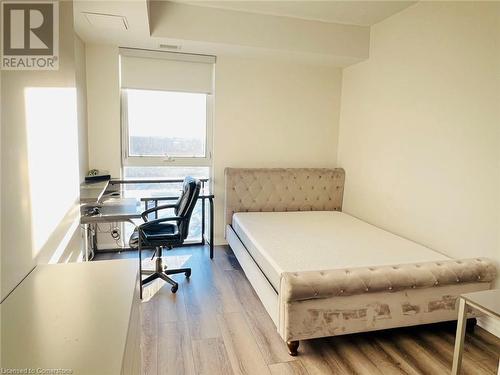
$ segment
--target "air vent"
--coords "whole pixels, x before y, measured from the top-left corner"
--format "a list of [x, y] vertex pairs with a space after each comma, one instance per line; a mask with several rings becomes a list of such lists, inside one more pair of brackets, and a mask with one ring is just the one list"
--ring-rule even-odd
[[161, 44], [160, 43], [159, 48], [163, 49], [172, 50], [180, 50], [181, 48], [181, 46], [180, 45], [166, 44]]
[[85, 17], [89, 23], [91, 25], [97, 28], [112, 30], [121, 30], [123, 31], [128, 29], [128, 23], [126, 17], [118, 15], [107, 14], [84, 12], [82, 12]]

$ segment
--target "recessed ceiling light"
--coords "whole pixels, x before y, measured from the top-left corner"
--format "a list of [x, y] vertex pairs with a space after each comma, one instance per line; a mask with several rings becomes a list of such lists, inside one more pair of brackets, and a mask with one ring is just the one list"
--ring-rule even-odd
[[128, 30], [128, 23], [126, 17], [119, 15], [106, 14], [86, 12], [82, 12], [85, 17], [89, 23], [93, 26], [97, 28], [102, 28], [118, 30]]

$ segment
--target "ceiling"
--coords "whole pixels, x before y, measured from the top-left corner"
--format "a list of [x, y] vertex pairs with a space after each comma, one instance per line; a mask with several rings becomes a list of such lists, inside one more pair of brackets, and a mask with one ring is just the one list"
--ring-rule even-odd
[[261, 1], [202, 1], [180, 0], [171, 1], [157, 0], [74, 0], [74, 15], [75, 31], [86, 43], [107, 44], [125, 47], [162, 50], [161, 45], [173, 45], [177, 52], [196, 53], [217, 55], [228, 54], [250, 57], [266, 57], [308, 63], [336, 66], [347, 66], [366, 59], [369, 53], [370, 26], [416, 3], [412, 1]]
[[338, 1], [334, 0], [326, 1], [317, 1], [313, 0], [299, 1], [207, 1], [175, 0], [174, 1], [193, 5], [240, 11], [279, 16], [284, 16], [302, 19], [313, 20], [325, 22], [365, 26], [370, 26], [383, 20], [391, 16], [416, 3], [416, 1], [359, 1], [355, 0], [347, 1]]

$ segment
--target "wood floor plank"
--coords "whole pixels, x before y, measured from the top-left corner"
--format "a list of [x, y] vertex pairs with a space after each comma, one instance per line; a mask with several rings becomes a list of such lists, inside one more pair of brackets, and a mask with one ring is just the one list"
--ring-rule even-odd
[[225, 346], [222, 338], [211, 338], [213, 339], [193, 340], [193, 352], [196, 375], [212, 375], [216, 374], [225, 375], [231, 375], [233, 373]]
[[162, 281], [159, 282], [163, 283], [163, 287], [157, 292], [158, 297], [156, 298], [158, 299], [157, 303], [159, 312], [159, 324], [164, 324], [172, 322], [177, 322], [181, 321], [185, 322], [187, 319], [187, 314], [184, 299], [184, 293], [182, 288], [176, 292], [178, 293], [172, 293], [169, 285], [165, 285], [166, 283]]
[[214, 262], [218, 267], [221, 271], [234, 270], [240, 270], [241, 268], [236, 258], [228, 246], [216, 246], [217, 256], [218, 257], [214, 257]]
[[288, 350], [286, 344], [279, 335], [273, 321], [267, 313], [249, 311], [245, 311], [244, 314], [250, 327], [261, 352], [267, 364], [292, 361], [296, 359], [288, 354]]
[[372, 340], [373, 344], [381, 350], [393, 360], [401, 368], [402, 374], [415, 375], [419, 375], [423, 373], [419, 368], [417, 363], [409, 356], [405, 353], [400, 351], [399, 348], [394, 345], [392, 341], [383, 339], [376, 335], [372, 335]]
[[140, 343], [141, 353], [142, 370], [144, 375], [158, 375], [157, 367], [158, 353], [157, 349], [158, 341], [158, 314], [157, 299], [151, 296], [148, 302], [142, 302], [140, 307], [141, 315], [141, 339]]
[[[420, 342], [424, 342], [427, 347], [436, 354], [437, 357], [442, 357], [451, 371], [451, 366], [453, 361], [454, 349], [441, 336], [430, 332], [417, 333]], [[462, 372], [464, 375], [471, 374], [469, 375], [482, 374], [494, 374], [496, 369], [496, 364], [493, 358], [490, 365], [481, 362], [472, 357], [471, 353], [464, 353], [462, 361]]]
[[227, 313], [229, 314], [218, 315], [218, 320], [224, 342], [234, 374], [244, 374], [248, 375], [253, 374], [271, 374], [254, 339], [252, 332], [247, 323], [242, 313]]
[[217, 321], [216, 314], [189, 314], [187, 321], [190, 333], [193, 340], [196, 340], [212, 338], [221, 337], [221, 333]]
[[420, 345], [408, 334], [405, 333], [400, 335], [396, 335], [394, 340], [395, 344], [409, 356], [414, 359], [424, 374], [446, 374], [450, 372], [450, 369], [436, 358], [436, 353], [429, 352], [428, 350]]
[[248, 280], [244, 275], [243, 271], [237, 270], [232, 271], [226, 271], [228, 274], [240, 302], [246, 311], [249, 311], [261, 313], [267, 313], [259, 298]]
[[342, 360], [339, 354], [338, 354], [329, 340], [321, 339], [315, 339], [313, 340], [306, 340], [301, 342], [299, 349], [301, 362], [303, 363], [310, 375], [334, 374], [345, 375], [354, 374], [354, 371], [346, 364]]
[[159, 325], [158, 344], [158, 375], [173, 375], [184, 374], [188, 375], [195, 374], [192, 343], [186, 321], [179, 321]]
[[499, 338], [492, 334], [481, 328], [476, 327], [476, 328], [472, 334], [475, 337], [485, 345], [487, 345], [495, 355], [500, 356], [500, 342]]
[[341, 357], [343, 362], [349, 363], [349, 367], [354, 370], [356, 374], [368, 375], [372, 375], [383, 374], [372, 361], [369, 357], [366, 356], [350, 338], [343, 336], [339, 336], [330, 340], [335, 345], [335, 349]]
[[225, 271], [221, 271], [217, 269], [213, 274], [212, 280], [215, 288], [215, 292], [218, 299], [219, 307], [218, 311], [224, 313], [237, 312], [241, 312], [244, 310], [242, 305], [237, 295], [234, 287], [233, 287], [231, 278], [229, 273]]
[[269, 365], [269, 368], [272, 375], [309, 375], [307, 370], [300, 360], [295, 361], [282, 363], [277, 363]]
[[[470, 355], [479, 360], [487, 360], [499, 355], [494, 346], [489, 345], [485, 342], [480, 339], [475, 335], [471, 335], [470, 333], [466, 333], [465, 337], [464, 346], [464, 353], [470, 354]], [[442, 336], [450, 345], [454, 345], [455, 339], [455, 335], [450, 332], [443, 332]], [[474, 330], [479, 330], [477, 326]]]
[[359, 349], [377, 368], [382, 374], [386, 375], [390, 375], [407, 374], [401, 366], [399, 361], [396, 361], [372, 341], [371, 335], [366, 336], [362, 334], [358, 334], [356, 335], [352, 335], [351, 340]]

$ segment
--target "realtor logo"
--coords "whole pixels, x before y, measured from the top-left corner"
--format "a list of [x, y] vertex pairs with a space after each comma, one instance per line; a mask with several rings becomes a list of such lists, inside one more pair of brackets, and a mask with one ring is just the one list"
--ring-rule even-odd
[[58, 1], [37, 1], [33, 2], [15, 1], [4, 1], [2, 5], [2, 45], [1, 68], [7, 70], [58, 70], [59, 15]]

